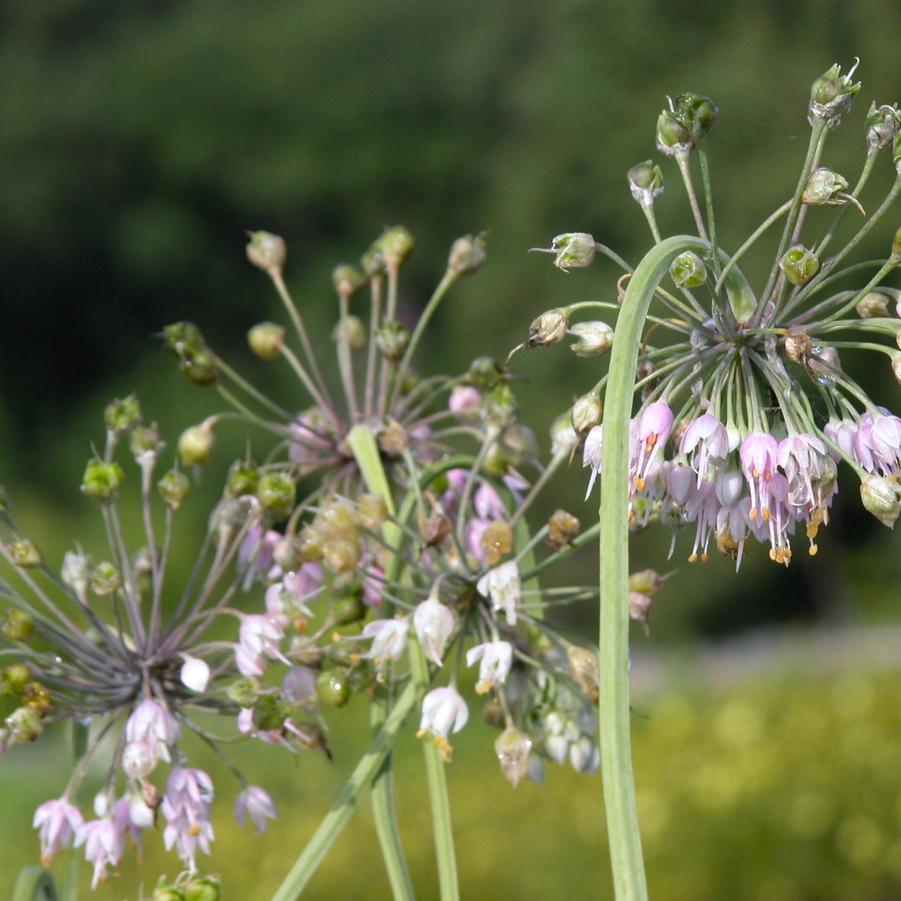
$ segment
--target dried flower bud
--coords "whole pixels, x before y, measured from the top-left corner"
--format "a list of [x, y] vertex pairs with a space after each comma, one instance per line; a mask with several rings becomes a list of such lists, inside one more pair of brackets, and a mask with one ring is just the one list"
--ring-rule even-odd
[[579, 443], [579, 437], [573, 428], [571, 420], [571, 414], [563, 413], [555, 418], [550, 428], [551, 450], [553, 455], [574, 453]]
[[580, 534], [581, 528], [580, 521], [573, 515], [562, 509], [557, 509], [548, 520], [548, 530], [547, 543], [555, 550], [559, 550], [568, 545]]
[[415, 245], [415, 240], [412, 234], [403, 226], [394, 226], [385, 230], [379, 238], [376, 243], [387, 264], [397, 266], [401, 265], [412, 252]]
[[364, 493], [357, 496], [357, 503], [359, 511], [360, 523], [366, 528], [373, 531], [379, 529], [388, 518], [388, 507], [384, 497], [380, 494]]
[[377, 332], [377, 344], [383, 355], [390, 361], [397, 362], [403, 355], [409, 342], [410, 336], [408, 329], [398, 321], [386, 322]]
[[568, 334], [578, 339], [570, 345], [570, 350], [580, 357], [587, 358], [597, 357], [605, 353], [612, 345], [614, 334], [613, 328], [607, 323], [600, 321], [574, 323], [569, 329]]
[[248, 234], [250, 239], [246, 247], [247, 258], [253, 264], [268, 274], [279, 272], [283, 268], [286, 257], [286, 245], [282, 237], [263, 231], [256, 231]]
[[664, 587], [665, 579], [652, 569], [646, 569], [630, 574], [628, 582], [629, 590], [639, 592], [650, 597], [655, 596]]
[[810, 176], [802, 194], [802, 202], [809, 205], [840, 205], [843, 201], [838, 195], [847, 190], [848, 184], [846, 179], [829, 168], [818, 168]]
[[452, 522], [448, 516], [441, 512], [436, 511], [422, 524], [421, 529], [422, 538], [426, 545], [433, 547], [439, 546], [452, 532], [453, 526]]
[[139, 424], [141, 420], [141, 407], [136, 395], [132, 394], [124, 398], [115, 399], [108, 404], [104, 413], [104, 419], [107, 430], [119, 435], [124, 434]]
[[597, 703], [599, 698], [599, 684], [597, 655], [587, 648], [571, 644], [568, 648], [567, 653], [570, 675], [591, 703]]
[[819, 261], [812, 251], [802, 245], [798, 244], [790, 248], [780, 259], [779, 266], [788, 281], [793, 285], [802, 286], [808, 283], [819, 270]]
[[341, 707], [345, 705], [349, 699], [351, 694], [346, 671], [342, 669], [334, 669], [321, 672], [316, 685], [316, 694], [320, 703], [328, 706]]
[[901, 485], [880, 476], [869, 474], [863, 480], [860, 487], [861, 500], [865, 508], [887, 527], [892, 528], [901, 513]]
[[268, 322], [263, 322], [255, 325], [248, 331], [247, 336], [248, 344], [252, 352], [263, 361], [270, 362], [278, 358], [285, 339], [285, 329], [276, 323]]
[[670, 265], [669, 273], [676, 286], [690, 288], [699, 287], [707, 281], [707, 272], [705, 264], [698, 255], [691, 251], [685, 251], [677, 256]]
[[184, 466], [202, 465], [208, 462], [215, 442], [215, 438], [212, 427], [206, 420], [204, 423], [186, 429], [179, 438], [177, 446], [180, 460]]
[[856, 310], [859, 316], [864, 319], [881, 317], [885, 317], [889, 315], [889, 298], [885, 295], [877, 291], [873, 291], [868, 293], [856, 304]]
[[787, 356], [796, 363], [805, 364], [809, 358], [812, 350], [812, 341], [806, 332], [795, 329], [789, 329], [785, 336], [785, 351]]
[[256, 493], [259, 483], [259, 473], [256, 463], [251, 460], [238, 460], [233, 462], [229, 469], [224, 490], [228, 496], [235, 497]]
[[345, 263], [335, 267], [332, 272], [332, 282], [337, 294], [349, 298], [365, 285], [367, 280], [366, 274], [360, 266], [352, 263]]
[[630, 620], [641, 622], [644, 625], [646, 633], [648, 633], [652, 606], [652, 600], [650, 596], [639, 591], [631, 590], [629, 593], [629, 599], [628, 603]]
[[84, 495], [105, 502], [111, 501], [116, 495], [124, 479], [124, 472], [118, 464], [95, 457], [88, 461], [82, 480], [81, 490]]
[[34, 629], [34, 624], [30, 616], [24, 611], [14, 607], [10, 607], [5, 611], [0, 631], [5, 637], [13, 641], [27, 642], [33, 633]]
[[150, 426], [137, 425], [131, 432], [129, 440], [130, 451], [139, 464], [147, 455], [151, 455], [151, 459], [166, 446], [158, 429], [155, 424]]
[[482, 233], [477, 235], [466, 235], [455, 240], [451, 247], [448, 260], [448, 269], [461, 275], [475, 273], [486, 261], [485, 235]]
[[569, 315], [567, 310], [556, 308], [545, 312], [534, 319], [529, 328], [529, 337], [527, 343], [527, 347], [544, 347], [558, 343], [563, 340], [566, 334], [569, 322]]
[[185, 474], [175, 469], [171, 469], [162, 476], [157, 485], [160, 496], [169, 508], [174, 511], [179, 509], [190, 490], [190, 482]]
[[278, 522], [288, 517], [294, 509], [296, 498], [296, 487], [293, 479], [285, 473], [279, 472], [267, 472], [259, 478], [256, 495], [264, 515], [270, 522]]
[[20, 539], [11, 544], [9, 550], [14, 563], [18, 566], [24, 568], [32, 568], [41, 566], [43, 562], [43, 557], [40, 551], [34, 543], [28, 539]]
[[631, 167], [626, 175], [632, 196], [642, 207], [651, 207], [657, 197], [663, 193], [664, 189], [663, 175], [659, 165], [654, 164], [652, 160], [648, 160]]
[[516, 401], [512, 390], [508, 384], [502, 382], [484, 394], [480, 410], [480, 416], [483, 423], [487, 426], [501, 431], [509, 426], [514, 422], [518, 412]]
[[357, 352], [363, 350], [367, 344], [366, 328], [360, 318], [354, 315], [348, 315], [341, 318], [333, 330], [332, 337], [337, 342], [346, 341], [351, 350]]
[[851, 80], [858, 63], [856, 61], [847, 74], [842, 76], [840, 66], [836, 63], [813, 83], [810, 98], [808, 120], [812, 127], [818, 119], [825, 120], [830, 129], [838, 126], [843, 115], [850, 110], [853, 99], [860, 89], [861, 83], [852, 84]]
[[91, 573], [90, 585], [92, 593], [98, 596], [107, 596], [118, 590], [123, 584], [121, 575], [112, 562], [102, 561], [95, 566]]
[[873, 151], [883, 150], [891, 146], [895, 138], [901, 131], [901, 112], [896, 105], [882, 105], [878, 107], [872, 102], [865, 121], [867, 146]]
[[553, 237], [551, 248], [533, 248], [534, 251], [551, 253], [555, 255], [554, 265], [564, 271], [575, 268], [585, 268], [591, 266], [596, 256], [596, 243], [592, 235], [585, 233], [565, 233]]
[[492, 567], [499, 563], [501, 559], [512, 551], [513, 545], [513, 534], [510, 525], [502, 520], [496, 520], [486, 527], [481, 537], [481, 544], [485, 551], [489, 563]]
[[405, 429], [395, 420], [391, 418], [378, 433], [377, 438], [377, 442], [381, 450], [388, 455], [397, 457], [402, 455], [409, 445], [409, 436]]
[[571, 417], [572, 426], [578, 436], [583, 436], [592, 428], [601, 423], [603, 416], [603, 405], [599, 397], [593, 392], [589, 392], [576, 400], [572, 408]]
[[503, 775], [515, 788], [528, 771], [528, 763], [532, 742], [528, 735], [510, 725], [496, 740], [494, 746]]

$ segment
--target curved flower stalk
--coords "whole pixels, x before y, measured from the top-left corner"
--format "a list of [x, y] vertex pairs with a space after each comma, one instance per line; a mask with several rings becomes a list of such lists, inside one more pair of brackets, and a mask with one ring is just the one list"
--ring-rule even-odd
[[[800, 527], [814, 556], [820, 528], [827, 524], [842, 461], [858, 476], [863, 506], [891, 528], [901, 512], [901, 419], [873, 400], [843, 368], [839, 354], [849, 348], [888, 356], [896, 379], [901, 380], [901, 354], [885, 338], [901, 347], [898, 292], [883, 283], [901, 261], [901, 232], [897, 232], [884, 259], [843, 267], [844, 259], [891, 208], [901, 191], [901, 117], [896, 106], [870, 107], [865, 126], [866, 158], [855, 186], [822, 164], [826, 139], [848, 112], [860, 86], [835, 66], [814, 82], [808, 111], [812, 136], [794, 193], [731, 256], [718, 246], [705, 139], [719, 112], [711, 100], [696, 94], [681, 94], [659, 115], [657, 149], [677, 162], [698, 235], [661, 238], [653, 208], [663, 189], [662, 171], [649, 160], [629, 170], [629, 186], [648, 222], [655, 245], [634, 270], [611, 250], [584, 233], [557, 236], [551, 250], [560, 269], [588, 266], [600, 252], [624, 269], [615, 301], [585, 301], [543, 314], [533, 324], [527, 346], [546, 346], [576, 334], [575, 353], [597, 357], [613, 346], [609, 370], [572, 409], [573, 428], [584, 440], [583, 461], [591, 470], [588, 493], [601, 473], [601, 685], [600, 732], [609, 838], [617, 898], [644, 898], [646, 893], [629, 749], [628, 619], [643, 609], [629, 594], [627, 531], [659, 522], [674, 535], [686, 529], [694, 536], [689, 561], [706, 560], [710, 542], [739, 564], [751, 538], [769, 547], [769, 559], [788, 566], [792, 556], [791, 537]], [[880, 154], [891, 147], [894, 177], [883, 199], [841, 250], [825, 255], [850, 207], [863, 211], [860, 199]], [[742, 256], [781, 217], [786, 220], [767, 282], [755, 293], [737, 265]], [[618, 310], [615, 337], [602, 322], [572, 324], [575, 312], [589, 310]], [[697, 155], [704, 188], [703, 210], [692, 181], [691, 156]], [[830, 294], [843, 281], [856, 286]], [[875, 270], [864, 282], [858, 273]]]

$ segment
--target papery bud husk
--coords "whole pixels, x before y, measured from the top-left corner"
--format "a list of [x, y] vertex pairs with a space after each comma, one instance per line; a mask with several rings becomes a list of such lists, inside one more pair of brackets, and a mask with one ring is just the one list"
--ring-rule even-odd
[[630, 619], [643, 623], [647, 627], [649, 623], [651, 614], [652, 602], [651, 597], [639, 591], [631, 590], [629, 593], [629, 600], [628, 602]]
[[559, 550], [568, 545], [580, 534], [581, 526], [578, 518], [563, 509], [557, 509], [548, 520], [548, 529], [547, 542], [549, 546], [555, 550]]
[[174, 511], [178, 510], [190, 491], [190, 482], [186, 475], [177, 469], [171, 469], [158, 481], [157, 486], [160, 495], [166, 505]]
[[513, 548], [513, 534], [510, 525], [502, 520], [496, 520], [486, 527], [481, 537], [481, 544], [486, 553], [489, 565], [494, 566], [498, 564], [502, 558], [509, 554]]
[[785, 351], [787, 356], [795, 362], [803, 364], [807, 361], [810, 356], [813, 347], [812, 340], [806, 332], [792, 329], [787, 332], [785, 336]]
[[808, 120], [812, 126], [819, 119], [824, 120], [830, 129], [838, 126], [844, 114], [850, 110], [853, 99], [860, 89], [861, 83], [852, 84], [851, 79], [857, 62], [846, 75], [842, 75], [840, 66], [836, 63], [813, 83], [810, 98]]
[[812, 172], [803, 191], [802, 198], [803, 203], [810, 205], [816, 205], [837, 204], [843, 202], [836, 196], [848, 189], [848, 183], [845, 178], [829, 168], [821, 167]]
[[819, 270], [819, 260], [810, 250], [802, 245], [798, 244], [790, 248], [782, 257], [779, 262], [779, 267], [785, 275], [786, 279], [792, 284], [798, 286], [806, 285]]
[[543, 313], [534, 319], [529, 328], [529, 337], [526, 345], [531, 348], [548, 346], [558, 343], [563, 340], [566, 335], [569, 322], [569, 315], [565, 309], [556, 308]]
[[859, 316], [863, 319], [885, 317], [889, 315], [889, 298], [885, 295], [877, 291], [868, 292], [857, 304], [855, 308]]
[[558, 268], [565, 271], [574, 268], [586, 268], [592, 264], [596, 256], [596, 242], [592, 235], [585, 233], [565, 233], [554, 237], [551, 250], [555, 255], [554, 265]]
[[603, 413], [603, 405], [599, 397], [594, 392], [590, 392], [577, 399], [572, 408], [571, 417], [572, 426], [576, 433], [581, 436], [585, 434], [592, 428], [602, 423]]
[[591, 358], [602, 355], [612, 346], [614, 335], [614, 329], [608, 324], [602, 321], [574, 323], [569, 329], [568, 334], [578, 339], [570, 345], [570, 350], [580, 357]]
[[628, 586], [630, 591], [636, 591], [651, 597], [655, 596], [663, 587], [665, 582], [664, 578], [653, 569], [647, 569], [630, 574], [628, 581]]
[[599, 696], [598, 658], [594, 652], [586, 648], [570, 644], [567, 650], [567, 654], [570, 675], [591, 703], [597, 703]]
[[528, 771], [528, 765], [529, 755], [533, 744], [528, 735], [512, 726], [508, 726], [496, 740], [494, 746], [503, 775], [515, 788]]
[[882, 105], [878, 107], [872, 102], [865, 121], [867, 144], [871, 151], [878, 151], [891, 147], [894, 140], [901, 130], [901, 114], [896, 105]]
[[129, 440], [129, 446], [132, 454], [139, 463], [146, 454], [157, 454], [166, 446], [158, 429], [154, 423], [150, 426], [137, 425], [132, 429]]
[[648, 160], [631, 167], [626, 175], [632, 197], [641, 205], [647, 207], [652, 206], [656, 198], [662, 194], [664, 190], [663, 175], [659, 165], [654, 164], [652, 160]]
[[400, 423], [391, 418], [377, 434], [377, 444], [386, 455], [397, 457], [402, 456], [409, 445], [409, 437], [407, 432]]
[[485, 237], [484, 232], [476, 235], [466, 235], [455, 240], [451, 247], [448, 262], [448, 269], [461, 275], [474, 273], [483, 265], [486, 259]]

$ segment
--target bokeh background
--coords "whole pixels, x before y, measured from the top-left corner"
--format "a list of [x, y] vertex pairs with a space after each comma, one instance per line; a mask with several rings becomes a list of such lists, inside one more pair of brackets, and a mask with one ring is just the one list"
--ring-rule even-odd
[[[503, 357], [541, 310], [576, 300], [612, 298], [617, 273], [605, 263], [567, 276], [527, 250], [564, 231], [587, 230], [635, 262], [648, 244], [644, 221], [624, 186], [627, 167], [653, 155], [654, 121], [666, 95], [690, 89], [711, 95], [722, 109], [710, 143], [721, 242], [731, 249], [791, 192], [807, 141], [805, 107], [810, 81], [832, 63], [860, 57], [864, 86], [854, 111], [828, 147], [826, 162], [853, 178], [862, 160], [864, 109], [897, 98], [901, 9], [896, 2], [650, 2], [363, 2], [8, 0], [0, 7], [0, 292], [0, 480], [11, 487], [18, 515], [54, 561], [79, 537], [89, 546], [99, 524], [76, 488], [106, 401], [133, 390], [171, 438], [210, 410], [213, 398], [180, 378], [153, 336], [165, 322], [187, 318], [198, 322], [216, 350], [288, 403], [303, 407], [287, 374], [266, 369], [245, 350], [243, 333], [256, 321], [281, 315], [266, 279], [243, 259], [244, 229], [264, 227], [287, 238], [288, 278], [314, 333], [326, 340], [337, 314], [328, 274], [335, 263], [358, 256], [385, 224], [405, 223], [417, 237], [417, 249], [403, 275], [402, 311], [412, 316], [441, 274], [449, 242], [463, 233], [488, 230], [489, 263], [445, 304], [422, 356], [431, 370], [461, 371], [475, 353]], [[637, 771], [652, 893], [663, 899], [901, 898], [901, 628], [901, 565], [897, 539], [860, 511], [852, 478], [848, 478], [815, 561], [800, 554], [787, 572], [753, 552], [737, 577], [727, 560], [689, 568], [682, 548], [668, 565], [661, 535], [635, 541], [636, 564], [676, 571], [655, 607], [652, 637], [635, 632], [635, 732]], [[545, 784], [510, 789], [496, 769], [490, 729], [474, 722], [460, 738], [450, 775], [463, 895], [468, 898], [595, 898], [608, 892], [598, 779], [550, 767]], [[366, 741], [362, 703], [333, 716], [336, 763], [252, 747], [239, 752], [250, 776], [276, 789], [283, 817], [267, 835], [251, 838], [232, 824], [224, 777], [210, 869], [224, 875], [227, 898], [267, 898], [327, 807]], [[0, 760], [2, 897], [19, 867], [38, 855], [29, 820], [36, 804], [62, 790], [67, 764], [59, 735]], [[558, 348], [517, 358], [522, 414], [547, 448], [547, 424], [595, 379], [594, 365]], [[388, 890], [365, 802], [310, 888], [309, 898], [385, 898]], [[406, 737], [399, 752], [400, 811], [416, 885], [426, 899], [436, 890], [416, 740]], [[95, 893], [98, 899], [133, 898], [174, 866], [151, 837], [147, 862]], [[664, 232], [690, 227], [674, 168], [664, 167], [670, 188], [657, 207]], [[591, 518], [575, 466], [558, 480], [553, 502]], [[898, 389], [888, 371], [856, 373], [888, 405], [898, 409]], [[882, 254], [894, 225], [888, 221], [860, 249], [862, 259]], [[565, 626], [595, 635], [594, 611], [567, 610]], [[865, 205], [882, 195], [893, 174], [883, 160]], [[596, 563], [587, 554], [570, 580], [593, 579]], [[220, 476], [240, 442], [218, 448]], [[768, 261], [760, 253], [745, 268], [754, 281]], [[192, 554], [187, 540], [176, 556], [183, 566]]]

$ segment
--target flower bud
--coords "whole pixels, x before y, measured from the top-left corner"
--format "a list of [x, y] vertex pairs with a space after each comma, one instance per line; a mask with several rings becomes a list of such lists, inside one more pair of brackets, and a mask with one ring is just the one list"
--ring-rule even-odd
[[23, 704], [43, 714], [51, 708], [52, 704], [51, 697], [48, 689], [43, 685], [36, 681], [30, 681], [23, 686], [21, 695]]
[[811, 354], [813, 345], [811, 340], [807, 333], [801, 330], [789, 329], [785, 336], [785, 351], [787, 356], [796, 363], [805, 364]]
[[393, 362], [398, 362], [403, 355], [409, 342], [410, 336], [408, 329], [399, 322], [393, 321], [384, 324], [377, 332], [377, 342], [379, 349], [386, 358]]
[[[495, 442], [488, 451], [483, 465], [484, 473], [490, 477], [501, 478], [509, 473], [511, 462], [511, 456], [506, 446], [500, 442]], [[505, 430], [505, 437], [513, 427], [510, 426]]]
[[687, 152], [691, 149], [690, 134], [675, 115], [674, 110], [663, 110], [658, 116], [655, 141], [658, 150], [667, 156], [673, 157], [680, 152]]
[[21, 663], [17, 663], [9, 666], [0, 672], [0, 689], [4, 695], [10, 695], [17, 696], [21, 694], [24, 688], [31, 679], [31, 672], [27, 665]]
[[799, 244], [790, 248], [781, 258], [779, 266], [788, 281], [793, 285], [802, 286], [808, 283], [819, 270], [819, 261], [812, 251]]
[[461, 275], [475, 273], [484, 263], [486, 258], [485, 239], [484, 233], [476, 235], [466, 235], [455, 240], [451, 247], [448, 260], [448, 269]]
[[10, 607], [5, 611], [0, 631], [5, 637], [13, 641], [22, 642], [27, 642], [33, 633], [34, 629], [34, 624], [30, 616], [24, 611], [14, 607]]
[[379, 494], [363, 493], [357, 497], [361, 525], [373, 532], [381, 527], [388, 517], [388, 508], [384, 497]]
[[186, 429], [179, 438], [177, 447], [181, 463], [186, 466], [203, 465], [208, 461], [215, 442], [212, 426], [205, 422]]
[[174, 884], [165, 881], [164, 877], [161, 877], [160, 882], [154, 889], [150, 901], [185, 901], [185, 896], [182, 888]]
[[257, 682], [249, 678], [239, 678], [232, 682], [226, 687], [225, 692], [226, 696], [233, 702], [242, 707], [252, 707], [256, 702], [259, 692], [259, 686]]
[[506, 428], [514, 422], [517, 415], [518, 410], [513, 391], [507, 383], [501, 382], [492, 389], [484, 394], [480, 410], [480, 416], [483, 423], [490, 428], [494, 428], [500, 431]]
[[367, 279], [366, 274], [360, 266], [352, 263], [345, 263], [335, 267], [332, 272], [332, 282], [336, 292], [340, 296], [350, 297], [366, 284]]
[[883, 150], [891, 146], [895, 138], [901, 131], [901, 114], [896, 105], [882, 105], [878, 107], [872, 102], [865, 121], [867, 146], [873, 151]]
[[860, 488], [861, 499], [865, 508], [887, 527], [892, 528], [901, 513], [901, 486], [881, 476], [870, 474], [863, 479]]
[[881, 317], [885, 317], [889, 315], [889, 307], [888, 309], [889, 298], [885, 295], [877, 291], [871, 291], [864, 296], [856, 305], [856, 310], [859, 316], [864, 319]]
[[164, 327], [162, 334], [165, 350], [177, 358], [182, 358], [207, 349], [206, 343], [200, 330], [194, 323], [186, 321], [180, 321]]
[[468, 380], [476, 388], [484, 392], [494, 387], [503, 379], [504, 371], [494, 358], [486, 355], [473, 359], [468, 371]]
[[837, 197], [849, 187], [846, 179], [829, 168], [818, 168], [810, 176], [802, 194], [802, 202], [809, 205], [838, 205], [845, 201]]
[[264, 361], [271, 362], [278, 358], [281, 348], [284, 344], [285, 330], [282, 326], [271, 322], [263, 322], [255, 325], [247, 332], [248, 345], [254, 354]]
[[705, 264], [698, 255], [691, 251], [685, 251], [677, 256], [670, 265], [670, 276], [677, 287], [685, 287], [690, 288], [702, 286], [707, 281], [707, 272]]
[[387, 264], [397, 266], [401, 265], [411, 253], [415, 245], [415, 240], [411, 233], [403, 226], [394, 226], [385, 230], [376, 242]]
[[569, 329], [568, 334], [578, 339], [570, 345], [570, 350], [580, 357], [589, 358], [600, 356], [612, 346], [614, 331], [610, 324], [600, 321], [574, 323]]
[[192, 383], [202, 386], [214, 385], [218, 380], [218, 374], [214, 357], [208, 351], [202, 350], [191, 354], [183, 358], [179, 364], [179, 369]]
[[40, 551], [34, 543], [28, 539], [20, 539], [11, 544], [9, 550], [14, 563], [18, 566], [24, 568], [32, 568], [41, 566], [43, 562], [43, 557]]
[[250, 239], [246, 247], [247, 258], [253, 264], [268, 274], [281, 271], [284, 265], [286, 257], [286, 245], [283, 238], [265, 231], [256, 231], [248, 234]]
[[92, 593], [98, 596], [106, 596], [111, 594], [118, 590], [123, 585], [121, 575], [116, 567], [110, 562], [106, 561], [102, 561], [95, 566], [92, 571], [90, 585]]
[[155, 425], [149, 426], [138, 425], [132, 430], [129, 441], [130, 450], [139, 465], [146, 455], [156, 456], [165, 446], [161, 434]]
[[532, 746], [532, 742], [529, 736], [512, 726], [508, 726], [496, 740], [494, 746], [503, 775], [515, 788], [521, 779], [527, 774], [529, 756]]
[[596, 653], [586, 648], [571, 644], [568, 648], [567, 653], [570, 675], [591, 703], [597, 703], [599, 695], [598, 663]]
[[23, 706], [13, 711], [5, 720], [5, 724], [10, 733], [10, 737], [14, 743], [21, 743], [33, 741], [39, 736], [43, 729], [42, 714], [33, 707]]
[[171, 469], [158, 481], [157, 486], [160, 496], [169, 508], [174, 511], [179, 509], [190, 490], [190, 483], [187, 477], [180, 470]]
[[436, 511], [422, 524], [420, 529], [423, 540], [427, 546], [433, 547], [437, 547], [452, 533], [453, 525], [449, 517], [442, 512]]
[[359, 544], [356, 540], [346, 539], [341, 539], [330, 541], [322, 546], [321, 552], [323, 561], [330, 570], [340, 573], [352, 571], [360, 561], [361, 551]]
[[84, 495], [105, 502], [111, 501], [116, 495], [124, 479], [124, 472], [118, 464], [95, 457], [88, 461], [82, 480], [81, 490]]
[[233, 462], [229, 469], [226, 480], [225, 491], [228, 496], [235, 497], [251, 494], [255, 494], [258, 488], [260, 478], [256, 463], [251, 460], [239, 460]]
[[481, 537], [481, 544], [486, 553], [489, 564], [494, 567], [501, 559], [512, 551], [513, 545], [513, 535], [510, 525], [502, 520], [496, 520], [486, 527]]
[[582, 436], [595, 426], [601, 424], [603, 413], [603, 406], [599, 397], [594, 392], [590, 392], [577, 399], [572, 408], [571, 417], [572, 426], [578, 436]]
[[674, 103], [670, 100], [669, 109], [663, 110], [658, 118], [656, 141], [658, 149], [669, 157], [689, 152], [708, 134], [718, 115], [718, 108], [708, 97], [690, 92], [679, 94]]
[[581, 528], [580, 521], [573, 515], [562, 509], [557, 509], [548, 520], [548, 527], [547, 544], [555, 550], [559, 550], [568, 545], [580, 534]]
[[569, 322], [569, 314], [563, 309], [556, 308], [543, 313], [533, 320], [529, 328], [529, 338], [527, 342], [527, 347], [543, 347], [558, 343], [565, 337]]
[[391, 418], [379, 432], [377, 436], [377, 442], [381, 450], [387, 455], [397, 457], [402, 455], [409, 445], [409, 436], [405, 429], [395, 420]]
[[219, 880], [212, 876], [194, 876], [183, 886], [184, 897], [184, 901], [220, 901], [221, 895]]
[[296, 489], [294, 481], [287, 474], [279, 472], [268, 472], [260, 477], [256, 493], [263, 512], [270, 522], [278, 522], [288, 517], [294, 508], [296, 500]]
[[664, 578], [652, 569], [647, 569], [630, 574], [628, 582], [629, 591], [639, 592], [650, 597], [655, 596], [664, 586]]
[[366, 346], [367, 341], [366, 334], [366, 329], [361, 319], [354, 315], [347, 315], [340, 319], [333, 331], [332, 337], [337, 342], [346, 341], [351, 350], [357, 352], [363, 350]]
[[141, 408], [136, 395], [132, 394], [124, 398], [115, 399], [107, 405], [104, 414], [105, 424], [108, 431], [121, 435], [127, 432], [139, 424], [141, 420]]
[[316, 694], [319, 702], [327, 706], [340, 707], [345, 705], [350, 697], [350, 688], [347, 677], [347, 672], [342, 669], [334, 669], [321, 672], [316, 685]]
[[833, 128], [838, 126], [843, 115], [850, 110], [853, 99], [860, 89], [862, 83], [852, 84], [851, 79], [858, 63], [856, 61], [847, 74], [842, 76], [840, 66], [836, 63], [813, 83], [810, 98], [808, 120], [812, 127], [818, 119], [825, 120], [828, 127]]
[[564, 271], [575, 268], [585, 268], [591, 266], [596, 256], [596, 243], [592, 235], [585, 233], [565, 233], [553, 237], [551, 249], [535, 248], [541, 252], [549, 252], [555, 254], [554, 266]]
[[663, 175], [659, 165], [654, 164], [652, 160], [648, 160], [631, 167], [626, 175], [632, 196], [642, 207], [651, 207], [657, 197], [663, 193], [664, 189]]

